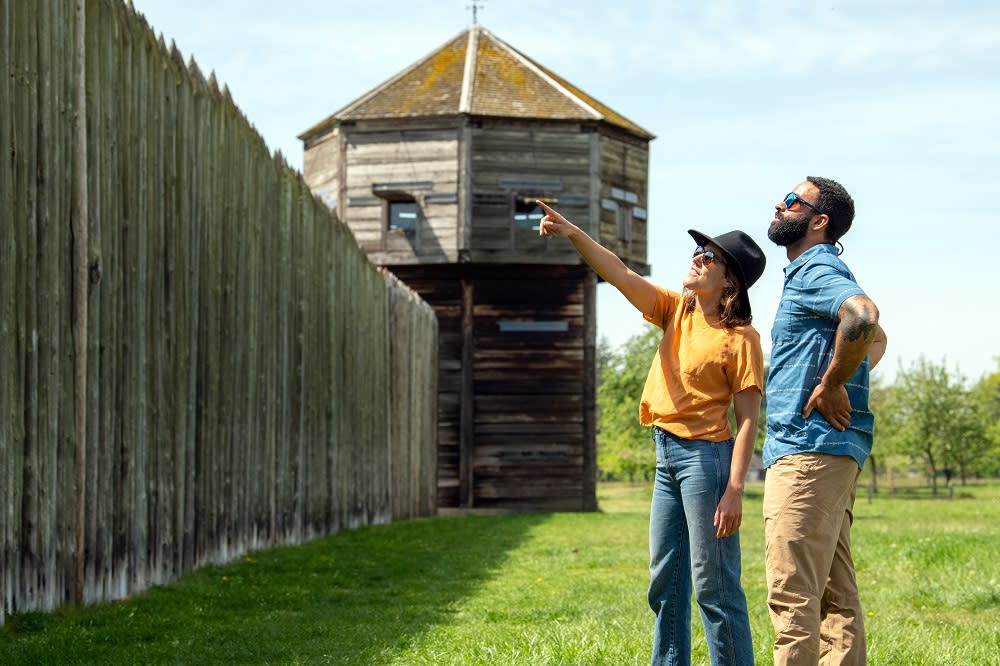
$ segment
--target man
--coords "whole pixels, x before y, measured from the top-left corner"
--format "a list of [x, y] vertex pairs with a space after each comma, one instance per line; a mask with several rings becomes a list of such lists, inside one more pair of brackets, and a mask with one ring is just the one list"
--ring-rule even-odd
[[878, 323], [879, 311], [858, 285], [835, 247], [854, 221], [854, 201], [840, 184], [827, 178], [809, 177], [778, 203], [767, 236], [786, 251], [788, 259], [783, 292], [772, 331], [771, 367], [767, 383], [767, 435], [764, 445], [765, 486], [764, 507], [768, 604], [776, 635], [773, 651], [775, 665], [866, 664], [864, 623], [851, 554], [850, 535], [857, 479], [872, 447], [874, 418], [868, 407], [869, 373], [885, 353], [886, 337]]

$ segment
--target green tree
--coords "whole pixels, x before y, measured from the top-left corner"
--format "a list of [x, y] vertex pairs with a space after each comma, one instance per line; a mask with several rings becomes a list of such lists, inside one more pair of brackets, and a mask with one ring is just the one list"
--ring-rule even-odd
[[605, 336], [601, 336], [598, 340], [596, 350], [596, 390], [600, 390], [601, 383], [603, 379], [605, 369], [609, 363], [615, 362], [616, 352], [609, 339]]
[[895, 427], [887, 438], [892, 448], [905, 453], [916, 459], [922, 459], [928, 471], [932, 487], [937, 492], [936, 479], [943, 446], [942, 441], [946, 435], [946, 413], [941, 389], [947, 386], [947, 369], [943, 366], [936, 366], [922, 357], [908, 369], [899, 368], [897, 376], [894, 395], [888, 420]]
[[961, 483], [965, 485], [969, 476], [973, 474], [977, 475], [983, 471], [982, 465], [991, 447], [987, 410], [982, 394], [974, 388], [968, 389], [959, 385], [956, 389], [957, 397], [951, 413], [952, 423], [952, 432], [945, 449], [946, 477], [950, 483], [953, 470], [957, 470]]
[[[899, 450], [900, 438], [895, 436], [899, 431], [900, 426], [898, 419], [901, 414], [896, 404], [899, 391], [895, 384], [886, 385], [873, 376], [871, 383], [869, 403], [871, 411], [875, 414], [875, 423], [874, 442], [871, 460], [878, 456], [879, 468], [886, 476], [891, 493], [895, 491], [895, 470], [901, 466], [908, 466], [911, 457], [908, 452]], [[872, 477], [873, 490], [877, 493], [876, 476], [873, 472]]]
[[650, 479], [655, 469], [655, 450], [651, 443], [649, 430], [639, 424], [638, 409], [644, 383], [662, 335], [662, 330], [650, 324], [646, 330], [629, 338], [619, 350], [613, 351], [603, 346], [598, 353], [599, 381], [597, 393], [599, 431], [598, 436], [598, 466], [604, 478]]
[[944, 362], [937, 364], [922, 357], [906, 369], [899, 370], [893, 390], [885, 398], [876, 398], [876, 406], [883, 421], [879, 426], [880, 444], [884, 442], [889, 450], [906, 454], [923, 461], [926, 466], [933, 492], [937, 495], [937, 476], [942, 472], [948, 481], [957, 470], [963, 482], [975, 463], [990, 446], [984, 413], [975, 392], [966, 387], [965, 378], [955, 371], [949, 371]]
[[982, 377], [976, 384], [973, 389], [981, 409], [987, 443], [987, 450], [981, 461], [978, 471], [988, 476], [1000, 476], [1000, 357], [996, 357], [997, 370], [990, 374]]

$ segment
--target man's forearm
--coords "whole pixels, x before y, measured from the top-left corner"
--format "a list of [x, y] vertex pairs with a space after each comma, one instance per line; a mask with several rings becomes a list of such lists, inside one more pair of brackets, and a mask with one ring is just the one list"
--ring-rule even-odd
[[845, 302], [840, 311], [840, 320], [836, 331], [833, 355], [830, 365], [823, 377], [823, 383], [831, 385], [843, 385], [854, 373], [863, 361], [876, 337], [878, 326], [878, 310], [868, 298], [856, 296]]

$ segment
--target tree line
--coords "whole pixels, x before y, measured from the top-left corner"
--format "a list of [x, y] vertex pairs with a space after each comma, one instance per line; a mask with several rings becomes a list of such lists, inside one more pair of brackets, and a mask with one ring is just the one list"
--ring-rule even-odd
[[[870, 403], [877, 419], [870, 482], [876, 490], [880, 480], [893, 488], [899, 479], [922, 476], [936, 495], [941, 484], [967, 483], [970, 479], [1000, 477], [1000, 356], [994, 371], [972, 381], [943, 360], [935, 361], [922, 357], [899, 369], [891, 385], [880, 381], [876, 372], [872, 380]], [[655, 450], [651, 443], [649, 430], [638, 423], [638, 404], [648, 371], [661, 337], [661, 330], [651, 325], [616, 349], [604, 338], [598, 344], [598, 466], [602, 479], [651, 480], [655, 467]], [[761, 452], [766, 425], [766, 401], [762, 401], [755, 451]]]

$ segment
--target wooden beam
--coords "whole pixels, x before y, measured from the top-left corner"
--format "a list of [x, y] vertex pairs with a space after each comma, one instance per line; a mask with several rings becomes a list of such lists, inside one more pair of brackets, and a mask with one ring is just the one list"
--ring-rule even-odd
[[86, 23], [85, 0], [76, 0], [75, 72], [74, 161], [74, 202], [73, 211], [75, 312], [74, 333], [75, 391], [76, 497], [74, 601], [78, 606], [84, 603], [84, 583], [86, 504], [86, 440], [88, 311], [89, 269], [87, 145], [86, 92]]
[[584, 358], [583, 362], [584, 382], [583, 410], [584, 426], [584, 448], [582, 509], [586, 511], [597, 511], [596, 488], [596, 338], [597, 323], [596, 318], [596, 295], [597, 275], [592, 270], [587, 270], [583, 286], [584, 294]]
[[459, 502], [461, 506], [470, 507], [474, 505], [474, 497], [473, 460], [475, 432], [474, 387], [474, 302], [475, 290], [474, 283], [468, 279], [462, 279], [462, 286], [462, 386], [460, 410], [460, 440], [459, 444], [460, 490]]

